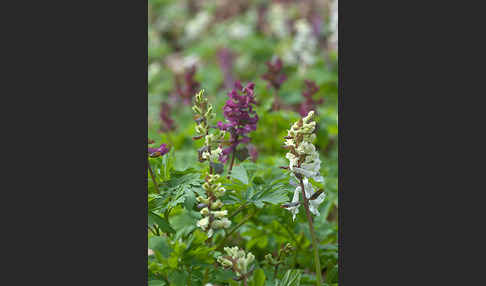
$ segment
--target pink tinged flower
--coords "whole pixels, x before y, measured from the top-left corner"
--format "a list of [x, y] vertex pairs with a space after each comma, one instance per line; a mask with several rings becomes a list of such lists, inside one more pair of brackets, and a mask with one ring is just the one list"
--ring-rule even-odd
[[182, 100], [184, 104], [189, 105], [191, 104], [193, 95], [196, 94], [199, 88], [200, 84], [196, 81], [194, 77], [196, 72], [196, 66], [193, 66], [187, 70], [184, 75], [184, 79], [182, 84], [179, 77], [176, 77], [176, 92]]
[[284, 82], [285, 82], [287, 78], [285, 74], [284, 75], [282, 70], [283, 64], [281, 59], [277, 57], [274, 61], [270, 61], [266, 63], [268, 70], [262, 77], [262, 79], [266, 80], [272, 87], [278, 90], [283, 83]]
[[153, 158], [162, 156], [168, 153], [170, 149], [167, 146], [167, 144], [162, 144], [160, 147], [156, 148], [154, 148], [148, 147], [148, 152], [149, 156]]
[[302, 102], [298, 108], [299, 113], [300, 113], [302, 117], [307, 115], [309, 111], [314, 110], [315, 110], [317, 105], [321, 104], [325, 101], [322, 98], [318, 100], [314, 100], [313, 97], [319, 90], [319, 88], [315, 83], [315, 82], [309, 80], [305, 80], [306, 89], [302, 92], [302, 96], [304, 97], [304, 101]]
[[232, 91], [227, 94], [229, 98], [223, 108], [223, 113], [227, 123], [219, 122], [217, 125], [219, 129], [227, 131], [231, 134], [230, 141], [229, 140], [230, 146], [224, 150], [221, 158], [222, 162], [226, 162], [228, 156], [227, 155], [234, 151], [237, 146], [241, 143], [248, 143], [251, 139], [245, 135], [256, 130], [258, 119], [257, 113], [253, 110], [253, 105], [256, 103], [254, 97], [254, 90], [255, 84], [250, 82], [244, 88], [238, 80], [234, 85], [235, 87]]
[[161, 128], [160, 126], [160, 131], [165, 132], [171, 131], [176, 129], [175, 128], [174, 121], [170, 118], [171, 109], [170, 105], [165, 102], [161, 104], [159, 116], [162, 123]]
[[257, 148], [253, 144], [249, 144], [248, 147], [249, 154], [251, 158], [252, 161], [255, 162], [257, 161], [258, 156], [258, 152]]
[[233, 81], [232, 70], [233, 72], [233, 64], [235, 56], [229, 49], [225, 48], [220, 48], [217, 53], [219, 65], [223, 72], [224, 76], [224, 84], [226, 88], [231, 88]]

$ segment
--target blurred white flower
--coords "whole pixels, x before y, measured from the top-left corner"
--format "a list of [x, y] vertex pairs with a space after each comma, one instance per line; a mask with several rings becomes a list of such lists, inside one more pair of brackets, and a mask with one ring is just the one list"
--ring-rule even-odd
[[330, 22], [329, 24], [331, 32], [331, 37], [330, 35], [329, 41], [331, 49], [336, 50], [337, 50], [338, 46], [338, 0], [333, 0], [332, 2], [331, 0]]
[[211, 20], [211, 16], [207, 11], [203, 10], [196, 15], [194, 19], [190, 20], [186, 25], [185, 30], [185, 34], [188, 39], [192, 40], [198, 37], [202, 32], [206, 30], [207, 27]]
[[269, 11], [268, 17], [270, 26], [272, 31], [276, 36], [280, 38], [284, 38], [288, 36], [289, 32], [286, 23], [286, 13], [282, 5], [280, 4], [272, 4]]
[[296, 30], [296, 34], [293, 40], [291, 49], [286, 52], [284, 56], [287, 62], [295, 64], [299, 64], [299, 70], [303, 70], [308, 66], [314, 64], [316, 59], [315, 56], [317, 48], [317, 40], [314, 36], [312, 32], [312, 28], [308, 22], [304, 19], [300, 19], [295, 22], [294, 27]]
[[229, 26], [229, 33], [230, 37], [237, 39], [241, 39], [247, 37], [252, 32], [250, 26], [239, 22], [236, 22]]

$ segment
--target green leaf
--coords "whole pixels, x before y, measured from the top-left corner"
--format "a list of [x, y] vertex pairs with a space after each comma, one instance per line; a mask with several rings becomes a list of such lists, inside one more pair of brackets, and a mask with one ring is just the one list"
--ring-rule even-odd
[[249, 181], [247, 173], [244, 167], [240, 165], [238, 166], [233, 167], [231, 175], [231, 177], [236, 179], [243, 183], [243, 184], [248, 185]]
[[152, 212], [149, 212], [148, 215], [148, 223], [150, 226], [154, 224], [158, 225], [161, 230], [166, 233], [175, 233], [175, 230], [174, 230], [166, 219]]
[[201, 216], [198, 212], [192, 211], [186, 210], [188, 211], [183, 211], [183, 212], [170, 218], [169, 220], [171, 224], [176, 231], [176, 234], [175, 239], [179, 239], [180, 237], [185, 236], [192, 232], [196, 227], [197, 220]]
[[169, 274], [168, 279], [171, 285], [177, 286], [181, 285], [185, 285], [187, 284], [188, 274], [185, 272], [175, 271], [173, 271]]
[[167, 285], [165, 281], [161, 280], [151, 280], [149, 281], [148, 282], [148, 286], [163, 286]]
[[338, 281], [338, 266], [337, 264], [333, 266], [335, 267], [330, 268], [327, 272], [326, 279], [327, 284], [328, 283], [337, 283]]
[[287, 193], [287, 187], [281, 184], [277, 184], [271, 187], [256, 188], [259, 190], [252, 196], [251, 195], [250, 201], [254, 203], [256, 207], [261, 208], [263, 207], [265, 202], [276, 205], [286, 202], [289, 200]]
[[163, 257], [168, 258], [171, 251], [170, 247], [165, 237], [156, 236], [149, 238], [148, 244], [148, 248], [149, 248], [155, 251], [159, 251], [162, 255]]
[[296, 270], [295, 269], [291, 270], [288, 270], [281, 281], [277, 281], [275, 285], [276, 286], [300, 286], [301, 275], [300, 270]]
[[255, 176], [252, 181], [254, 184], [259, 185], [263, 185], [265, 182], [261, 176]]
[[253, 277], [253, 285], [256, 286], [264, 286], [265, 284], [265, 275], [263, 269], [259, 268], [254, 272]]

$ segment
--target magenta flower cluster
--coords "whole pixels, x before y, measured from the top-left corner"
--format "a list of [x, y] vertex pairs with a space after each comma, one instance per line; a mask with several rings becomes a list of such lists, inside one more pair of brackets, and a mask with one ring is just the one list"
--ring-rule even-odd
[[262, 79], [266, 80], [269, 84], [270, 85], [277, 90], [279, 90], [281, 85], [286, 81], [287, 77], [283, 72], [283, 63], [281, 59], [277, 57], [274, 61], [270, 61], [266, 63], [268, 70], [264, 75], [263, 73]]
[[236, 148], [241, 143], [248, 143], [251, 139], [246, 135], [250, 132], [256, 130], [258, 120], [258, 116], [253, 109], [253, 105], [256, 104], [254, 92], [255, 83], [250, 82], [244, 88], [238, 80], [235, 84], [235, 88], [228, 94], [229, 98], [223, 108], [225, 118], [227, 122], [226, 123], [218, 122], [218, 129], [229, 132], [231, 135], [229, 142], [230, 146], [224, 149], [222, 153], [223, 153], [220, 159], [223, 163], [226, 162], [229, 156]]
[[187, 70], [184, 74], [184, 78], [182, 84], [179, 76], [176, 76], [176, 93], [182, 100], [185, 105], [190, 105], [192, 100], [193, 95], [196, 94], [199, 88], [200, 84], [195, 80], [196, 66], [193, 66]]
[[161, 123], [160, 130], [162, 132], [167, 132], [172, 131], [176, 129], [174, 122], [171, 117], [170, 115], [171, 111], [171, 107], [168, 103], [164, 102], [162, 103], [161, 103], [159, 116], [162, 124]]
[[324, 99], [314, 100], [313, 97], [319, 90], [319, 88], [316, 84], [315, 82], [309, 80], [305, 80], [305, 85], [306, 87], [302, 94], [305, 100], [302, 102], [298, 108], [298, 110], [301, 116], [306, 116], [310, 110], [316, 110], [317, 105], [324, 103]]

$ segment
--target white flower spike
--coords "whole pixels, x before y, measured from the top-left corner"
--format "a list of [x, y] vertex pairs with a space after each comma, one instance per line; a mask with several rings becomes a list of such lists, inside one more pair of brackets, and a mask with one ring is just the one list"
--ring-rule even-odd
[[[316, 137], [314, 133], [316, 122], [312, 120], [315, 111], [310, 111], [307, 116], [293, 124], [291, 128], [288, 132], [288, 135], [285, 139], [284, 146], [290, 150], [285, 156], [289, 161], [289, 165], [288, 169], [292, 171], [294, 175], [290, 182], [295, 188], [294, 195], [291, 203], [284, 207], [293, 214], [293, 221], [299, 212], [300, 202], [300, 194], [304, 191], [305, 195], [309, 202], [309, 208], [310, 212], [317, 216], [320, 214], [318, 210], [319, 205], [325, 200], [325, 193], [316, 194], [316, 191], [308, 179], [311, 178], [317, 182], [323, 183], [324, 179], [320, 174], [320, 168], [321, 162], [319, 158], [319, 154], [312, 142]], [[304, 187], [304, 190], [296, 178], [301, 176]]]

